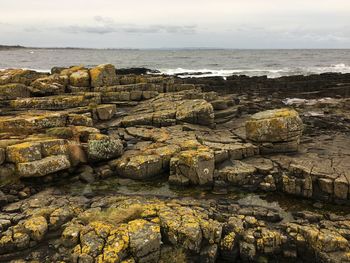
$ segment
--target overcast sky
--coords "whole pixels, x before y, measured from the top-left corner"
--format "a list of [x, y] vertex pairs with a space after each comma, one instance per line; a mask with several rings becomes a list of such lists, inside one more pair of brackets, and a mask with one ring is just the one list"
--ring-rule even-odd
[[58, 1], [44, 0], [1, 0], [0, 7], [0, 44], [18, 44], [27, 46], [54, 47], [137, 48], [157, 48], [208, 47], [231, 48], [350, 48], [350, 0], [146, 0], [62, 0]]

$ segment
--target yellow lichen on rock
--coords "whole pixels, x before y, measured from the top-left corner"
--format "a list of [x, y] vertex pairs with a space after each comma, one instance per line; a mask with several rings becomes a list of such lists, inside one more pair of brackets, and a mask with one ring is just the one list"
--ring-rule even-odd
[[48, 229], [48, 225], [46, 219], [42, 216], [34, 216], [36, 217], [32, 217], [27, 220], [24, 221], [23, 225], [25, 230], [29, 232], [28, 233], [31, 238], [32, 239], [36, 241], [41, 241], [44, 237]]

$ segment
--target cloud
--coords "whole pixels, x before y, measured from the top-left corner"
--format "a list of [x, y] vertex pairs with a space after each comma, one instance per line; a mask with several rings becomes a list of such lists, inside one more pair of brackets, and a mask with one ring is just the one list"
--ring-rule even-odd
[[112, 18], [99, 16], [95, 16], [92, 23], [88, 25], [70, 25], [58, 28], [62, 31], [75, 34], [79, 33], [102, 34], [100, 35], [119, 32], [128, 33], [139, 33], [144, 34], [157, 33], [180, 34], [192, 34], [196, 32], [197, 26], [195, 25], [164, 25], [158, 24], [142, 26], [137, 25], [133, 24], [128, 24], [116, 23]]
[[32, 33], [42, 32], [41, 28], [33, 26], [30, 26], [26, 27], [23, 29], [25, 32]]
[[266, 26], [259, 26], [247, 24], [240, 24], [234, 27], [230, 27], [227, 31], [229, 33], [233, 36], [245, 39], [250, 38], [257, 38], [274, 40], [275, 42], [282, 41], [280, 42], [301, 43], [309, 43], [317, 45], [324, 43], [338, 42], [339, 43], [350, 43], [350, 26], [329, 25], [321, 27], [316, 26], [312, 25], [304, 25], [300, 24], [292, 25], [272, 25], [268, 27]]
[[12, 24], [4, 22], [0, 21], [0, 26], [9, 26]]

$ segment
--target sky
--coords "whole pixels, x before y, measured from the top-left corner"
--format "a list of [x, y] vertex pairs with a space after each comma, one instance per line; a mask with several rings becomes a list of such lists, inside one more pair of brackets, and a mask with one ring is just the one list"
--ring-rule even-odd
[[272, 48], [350, 48], [350, 0], [172, 0], [62, 0], [58, 1], [42, 0], [1, 0], [0, 15], [0, 44], [11, 45], [17, 44], [34, 47], [76, 47], [99, 48], [188, 48], [192, 47], [213, 48], [255, 48], [259, 49]]

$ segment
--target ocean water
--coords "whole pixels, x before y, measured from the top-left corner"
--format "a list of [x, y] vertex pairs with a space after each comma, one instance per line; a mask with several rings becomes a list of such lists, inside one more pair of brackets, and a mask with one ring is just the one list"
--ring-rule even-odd
[[56, 66], [65, 66], [78, 65], [82, 64], [89, 67], [104, 63], [113, 63], [117, 68], [138, 67], [143, 67], [158, 70], [162, 73], [169, 74], [178, 74], [187, 73], [191, 76], [198, 76], [199, 71], [204, 76], [221, 76], [225, 77], [233, 74], [242, 75], [257, 76], [266, 75], [271, 78], [289, 75], [301, 74], [306, 75], [315, 73], [334, 72], [350, 73], [350, 49], [334, 50], [231, 50], [224, 49], [210, 50], [197, 49], [181, 50], [132, 50], [110, 49], [106, 50], [90, 49], [31, 49], [26, 49], [0, 50], [0, 69], [9, 68], [26, 68], [47, 71]]

